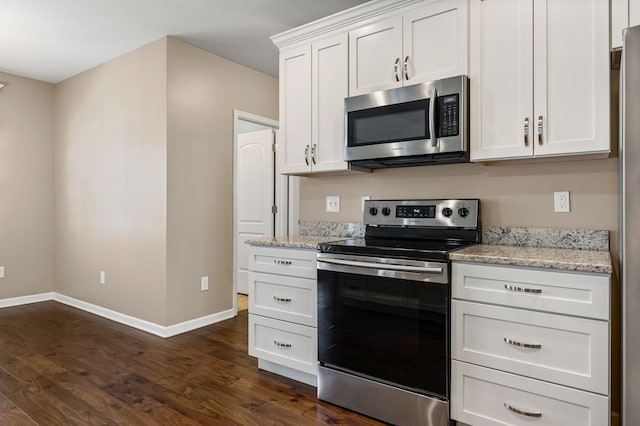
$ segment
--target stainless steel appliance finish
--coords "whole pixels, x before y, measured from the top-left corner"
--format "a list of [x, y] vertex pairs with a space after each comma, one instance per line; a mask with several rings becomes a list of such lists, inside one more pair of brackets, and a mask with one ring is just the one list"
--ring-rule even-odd
[[318, 371], [318, 392], [319, 398], [328, 401], [334, 401], [343, 407], [360, 412], [365, 404], [368, 408], [367, 414], [377, 419], [397, 425], [427, 426], [438, 425], [447, 425], [449, 420], [449, 402], [427, 397], [423, 395], [400, 389], [375, 381], [319, 366]]
[[619, 255], [622, 296], [622, 343], [623, 347], [622, 408], [623, 426], [639, 425], [640, 419], [640, 346], [640, 272], [640, 222], [640, 169], [638, 165], [640, 158], [640, 80], [640, 26], [627, 29], [624, 37], [620, 79], [621, 125], [619, 154], [620, 164], [620, 251]]
[[[345, 99], [345, 160], [358, 167], [371, 168], [394, 167], [469, 161], [468, 124], [468, 95], [469, 85], [467, 76], [462, 75], [445, 79], [366, 94]], [[370, 138], [359, 136], [362, 134]]]
[[449, 252], [480, 241], [478, 199], [439, 200], [366, 200], [363, 222], [367, 225], [365, 237], [320, 244], [317, 256], [318, 290], [318, 398], [396, 425], [449, 426], [450, 366], [450, 271]]

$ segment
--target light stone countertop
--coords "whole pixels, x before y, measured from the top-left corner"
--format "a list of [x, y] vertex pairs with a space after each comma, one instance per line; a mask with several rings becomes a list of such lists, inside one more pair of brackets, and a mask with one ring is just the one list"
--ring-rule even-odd
[[611, 256], [608, 251], [581, 250], [573, 249], [511, 246], [501, 245], [478, 244], [455, 251], [450, 253], [450, 259], [454, 261], [495, 264], [515, 266], [546, 268], [562, 270], [586, 272], [609, 273], [613, 272]]
[[286, 235], [288, 236], [272, 237], [266, 237], [250, 239], [245, 242], [246, 244], [262, 246], [272, 246], [288, 248], [297, 248], [315, 250], [317, 249], [318, 244], [326, 242], [348, 239], [349, 237], [342, 236], [310, 235]]

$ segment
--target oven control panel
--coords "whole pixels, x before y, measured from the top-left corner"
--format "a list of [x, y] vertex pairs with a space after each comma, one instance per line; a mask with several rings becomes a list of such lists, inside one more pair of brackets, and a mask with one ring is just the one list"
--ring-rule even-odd
[[367, 225], [398, 226], [449, 227], [460, 228], [478, 228], [479, 199], [439, 199], [437, 200], [365, 200], [363, 223]]

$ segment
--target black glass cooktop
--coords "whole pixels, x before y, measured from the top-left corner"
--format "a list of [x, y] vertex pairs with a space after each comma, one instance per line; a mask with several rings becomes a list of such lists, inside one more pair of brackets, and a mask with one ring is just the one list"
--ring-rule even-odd
[[474, 244], [473, 242], [444, 240], [400, 239], [386, 238], [364, 237], [324, 243], [319, 244], [320, 251], [324, 253], [334, 253], [397, 258], [429, 260], [448, 260], [448, 253], [455, 250]]

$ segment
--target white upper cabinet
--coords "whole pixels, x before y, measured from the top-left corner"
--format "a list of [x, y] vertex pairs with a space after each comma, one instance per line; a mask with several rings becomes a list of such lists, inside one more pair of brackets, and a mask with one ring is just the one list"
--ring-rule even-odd
[[311, 164], [313, 171], [333, 171], [346, 170], [348, 165], [344, 160], [344, 100], [348, 95], [348, 39], [347, 34], [341, 34], [312, 44], [312, 129]]
[[349, 95], [351, 96], [463, 74], [467, 73], [467, 0], [440, 0], [430, 2], [417, 9], [373, 23], [349, 32]]
[[608, 153], [610, 149], [609, 124], [609, 0], [470, 0], [470, 64], [469, 68], [471, 109], [471, 161], [580, 154]]
[[280, 97], [279, 102], [280, 114], [281, 136], [279, 145], [280, 171], [284, 174], [292, 173], [310, 169], [311, 125], [311, 46], [307, 45], [281, 52], [279, 69], [280, 83]]
[[280, 148], [281, 174], [306, 174], [316, 172], [339, 171], [348, 170], [348, 163], [344, 161], [344, 98], [348, 96], [348, 39], [346, 33], [297, 48], [282, 51], [280, 55], [280, 118], [283, 131]]

